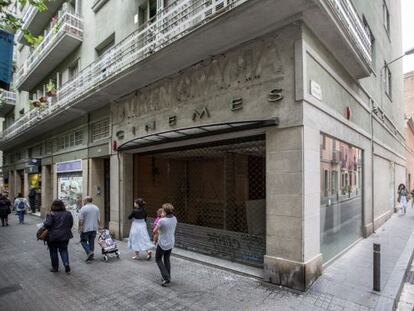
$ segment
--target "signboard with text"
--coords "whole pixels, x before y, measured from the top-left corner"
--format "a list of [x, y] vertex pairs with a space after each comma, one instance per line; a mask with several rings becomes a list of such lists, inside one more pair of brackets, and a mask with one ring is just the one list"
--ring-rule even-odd
[[72, 161], [62, 162], [56, 164], [56, 169], [57, 173], [75, 172], [82, 171], [82, 160], [76, 160]]

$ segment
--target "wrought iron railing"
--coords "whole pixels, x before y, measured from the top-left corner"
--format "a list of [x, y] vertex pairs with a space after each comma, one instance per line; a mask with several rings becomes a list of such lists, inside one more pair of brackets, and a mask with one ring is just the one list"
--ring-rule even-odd
[[49, 26], [51, 26], [48, 32], [44, 38], [31, 54], [29, 58], [25, 62], [17, 73], [16, 78], [16, 85], [18, 88], [31, 72], [32, 68], [33, 69], [37, 66], [42, 58], [48, 53], [50, 49], [63, 35], [68, 33], [77, 37], [81, 39], [83, 35], [83, 26], [82, 19], [71, 10], [68, 8], [60, 11], [61, 16], [54, 22]]
[[[135, 31], [81, 71], [76, 78], [64, 84], [57, 92], [56, 103], [50, 101], [41, 107], [34, 108], [9, 127], [3, 131], [1, 141], [6, 141], [59, 110], [67, 109], [86, 93], [93, 92], [95, 88], [118, 75], [154, 53], [158, 51], [199, 27], [203, 25], [213, 18], [238, 6], [248, 0], [177, 0], [157, 13], [154, 17], [143, 24]], [[28, 60], [27, 64], [35, 62], [30, 60], [40, 58], [33, 56]], [[28, 73], [29, 65], [23, 70]]]
[[16, 101], [16, 93], [14, 92], [4, 90], [0, 90], [0, 102], [6, 101], [4, 102], [10, 102], [15, 103]]
[[371, 42], [362, 22], [350, 0], [323, 0], [329, 7], [339, 23], [340, 23], [343, 29], [348, 35], [348, 37], [360, 53], [363, 58], [369, 67], [371, 66], [372, 60], [372, 51]]
[[[141, 61], [210, 21], [213, 18], [234, 8], [249, 0], [177, 0], [158, 12], [154, 17], [143, 24], [135, 31], [82, 70], [76, 78], [66, 83], [58, 90], [55, 103], [49, 102], [45, 106], [34, 109], [4, 131], [0, 142], [9, 140], [31, 126], [59, 111], [66, 109], [74, 104], [82, 97], [93, 92]], [[361, 51], [364, 58], [370, 62], [371, 57], [370, 42], [361, 22], [349, 0], [322, 0], [328, 4], [338, 19]]]

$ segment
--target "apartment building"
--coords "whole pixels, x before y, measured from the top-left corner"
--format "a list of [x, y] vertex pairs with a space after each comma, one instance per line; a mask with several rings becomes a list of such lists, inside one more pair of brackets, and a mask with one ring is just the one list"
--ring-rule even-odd
[[400, 1], [328, 0], [124, 0], [66, 1], [56, 0], [48, 3], [48, 10], [39, 12], [29, 7], [20, 9], [26, 25], [35, 35], [43, 34], [44, 40], [36, 47], [28, 46], [21, 35], [16, 35], [18, 55], [15, 82], [17, 93], [13, 109], [1, 111], [5, 128], [0, 139], [0, 147], [4, 152], [3, 174], [11, 195], [36, 188], [43, 216], [53, 198], [62, 198], [71, 209], [86, 194], [92, 195], [102, 211], [102, 222], [119, 237], [127, 237], [129, 229], [128, 215], [135, 197], [144, 197], [152, 216], [164, 201], [174, 203], [178, 219], [177, 247], [263, 268], [265, 281], [305, 290], [322, 272], [324, 264], [334, 259], [360, 239], [368, 236], [391, 216], [394, 210], [396, 184], [405, 180], [404, 129], [401, 63], [386, 64], [401, 55]]
[[412, 71], [404, 74], [404, 90], [403, 95], [405, 107], [405, 129], [406, 151], [406, 184], [410, 191], [414, 189], [414, 118], [414, 71]]

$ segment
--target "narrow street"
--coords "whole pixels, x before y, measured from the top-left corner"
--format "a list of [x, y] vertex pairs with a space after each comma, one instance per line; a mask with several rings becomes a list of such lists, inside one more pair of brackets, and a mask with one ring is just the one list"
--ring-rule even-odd
[[2, 256], [0, 258], [0, 310], [90, 310], [265, 310], [370, 310], [365, 306], [316, 290], [311, 290], [306, 293], [301, 293], [265, 283], [258, 279], [242, 276], [237, 274], [172, 256], [172, 268], [173, 282], [169, 288], [160, 287], [160, 276], [153, 258], [150, 262], [145, 260], [133, 261], [125, 243], [120, 242], [121, 260], [114, 258], [107, 263], [103, 261], [99, 248], [96, 252], [96, 260], [89, 264], [84, 262], [85, 256], [78, 239], [78, 234], [70, 243], [70, 257], [72, 272], [68, 275], [62, 271], [55, 273], [49, 272], [50, 262], [47, 248], [39, 241], [35, 241], [36, 224], [40, 222], [40, 218], [27, 216], [25, 225], [18, 225], [15, 216], [11, 215], [10, 227], [0, 227], [0, 248]]

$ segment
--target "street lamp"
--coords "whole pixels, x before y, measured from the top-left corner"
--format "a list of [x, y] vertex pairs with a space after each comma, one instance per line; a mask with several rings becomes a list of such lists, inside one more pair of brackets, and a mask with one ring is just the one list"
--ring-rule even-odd
[[[374, 117], [373, 115], [377, 110], [379, 108], [374, 105], [374, 101], [373, 100], [370, 111], [371, 119], [370, 117], [371, 125], [371, 183], [372, 181], [371, 188], [371, 195], [372, 211], [371, 209], [372, 215], [372, 228], [374, 234], [375, 232], [375, 226], [374, 222], [375, 218], [374, 212], [375, 213], [374, 206], [375, 208], [374, 197]], [[380, 96], [381, 110], [383, 107], [383, 83], [384, 85], [383, 77], [383, 73], [384, 69], [393, 63], [408, 55], [414, 54], [414, 46], [412, 48], [404, 52], [404, 54], [383, 65], [380, 70], [380, 84], [381, 82], [380, 92], [381, 92]], [[395, 197], [395, 190], [394, 195]]]

